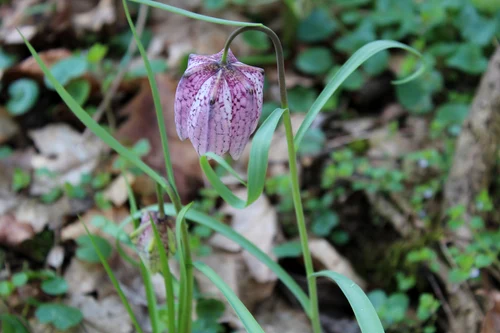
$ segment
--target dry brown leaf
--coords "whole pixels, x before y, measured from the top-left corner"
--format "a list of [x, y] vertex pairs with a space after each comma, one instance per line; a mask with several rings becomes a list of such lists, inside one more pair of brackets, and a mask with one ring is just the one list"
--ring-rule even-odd
[[29, 225], [24, 223], [20, 223], [16, 220], [14, 216], [9, 214], [10, 215], [6, 215], [0, 216], [0, 244], [2, 245], [14, 247], [27, 240], [32, 238], [35, 234], [33, 228]]
[[[40, 52], [39, 51], [39, 55], [41, 59], [46, 65], [49, 68], [54, 64], [59, 61], [72, 55], [71, 51], [67, 49], [61, 48], [57, 48], [49, 50]], [[11, 70], [14, 72], [19, 72], [25, 75], [35, 77], [42, 77], [45, 75], [36, 61], [33, 57], [29, 57]]]
[[493, 306], [487, 313], [483, 321], [482, 326], [481, 333], [500, 333], [500, 291], [492, 291], [490, 297], [493, 302]]
[[[198, 155], [188, 140], [182, 141], [178, 138], [176, 128], [175, 128], [173, 103], [176, 86], [176, 82], [174, 82], [165, 75], [158, 75], [156, 78], [161, 97], [162, 107], [164, 114], [168, 136], [170, 153], [179, 192], [182, 198], [187, 198], [196, 188], [202, 184], [202, 173], [199, 164], [199, 159]], [[118, 129], [117, 136], [130, 145], [140, 139], [146, 138], [150, 142], [151, 150], [149, 154], [145, 157], [145, 161], [157, 171], [164, 172], [164, 161], [159, 133], [156, 119], [156, 115], [149, 84], [144, 84], [139, 92], [119, 113], [130, 118]]]
[[96, 32], [100, 30], [104, 25], [108, 25], [113, 24], [116, 20], [116, 15], [115, 6], [112, 0], [100, 0], [97, 6], [93, 9], [87, 12], [75, 15], [72, 17], [74, 28], [82, 30], [90, 30]]
[[55, 187], [59, 187], [67, 183], [78, 185], [81, 181], [82, 174], [90, 173], [96, 168], [101, 154], [110, 149], [98, 138], [93, 135], [87, 138], [66, 124], [52, 124], [40, 129], [31, 131], [29, 133], [40, 153], [32, 158], [32, 163], [33, 169], [45, 168], [53, 172], [56, 176], [43, 175], [35, 174], [30, 189], [31, 195], [38, 195], [46, 193]]
[[[286, 303], [278, 297], [274, 297], [267, 300], [260, 305], [255, 314], [255, 318], [266, 333], [308, 333], [312, 332], [312, 328], [309, 319], [303, 311], [292, 308]], [[240, 330], [236, 333], [242, 333], [247, 332], [244, 330]]]
[[133, 185], [134, 177], [132, 174], [127, 174], [125, 175], [121, 174], [108, 186], [104, 192], [104, 197], [112, 202], [116, 206], [120, 206], [126, 203], [128, 199], [127, 184], [126, 180], [131, 186]]
[[343, 275], [347, 277], [353, 281], [357, 284], [362, 288], [366, 288], [366, 283], [354, 270], [352, 266], [346, 258], [345, 258], [333, 248], [333, 246], [327, 241], [323, 239], [313, 239], [309, 241], [309, 246], [312, 256], [315, 261], [319, 262], [324, 269], [330, 270]]
[[5, 108], [4, 107], [0, 107], [0, 144], [3, 144], [13, 136], [18, 133], [19, 129], [18, 125], [17, 124], [7, 112]]
[[[272, 251], [277, 231], [277, 214], [274, 208], [263, 194], [258, 200], [248, 207], [244, 209], [237, 209], [225, 203], [220, 211], [232, 217], [232, 228], [253, 243], [260, 249], [268, 255], [273, 256]], [[258, 260], [252, 255], [245, 251], [241, 254], [253, 278], [262, 283], [272, 281], [276, 279], [275, 274], [264, 264]], [[234, 242], [219, 234], [215, 234], [210, 240], [210, 244], [224, 250], [234, 252], [241, 250], [240, 246]], [[234, 192], [238, 197], [243, 198], [246, 196], [246, 190], [241, 189]]]
[[65, 251], [63, 247], [59, 245], [57, 245], [52, 248], [47, 256], [46, 261], [47, 265], [48, 265], [53, 268], [57, 269], [61, 267], [63, 263], [65, 255]]
[[126, 333], [133, 332], [134, 328], [130, 318], [119, 297], [115, 295], [110, 296], [97, 300], [91, 296], [79, 295], [73, 295], [65, 304], [78, 308], [82, 313], [84, 319], [83, 324], [77, 327], [74, 331], [74, 333], [106, 333], [110, 332], [117, 333]]

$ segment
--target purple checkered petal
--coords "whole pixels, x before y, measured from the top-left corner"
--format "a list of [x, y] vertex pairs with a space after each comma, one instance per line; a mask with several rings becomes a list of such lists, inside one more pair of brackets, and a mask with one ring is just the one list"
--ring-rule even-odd
[[175, 119], [178, 135], [182, 140], [189, 137], [198, 154], [202, 155], [211, 152], [220, 155], [229, 152], [234, 159], [239, 158], [256, 126], [261, 113], [263, 100], [263, 70], [239, 62], [229, 49], [227, 63], [221, 64], [223, 51], [210, 56], [190, 55], [188, 67], [179, 83], [176, 94], [175, 105]]

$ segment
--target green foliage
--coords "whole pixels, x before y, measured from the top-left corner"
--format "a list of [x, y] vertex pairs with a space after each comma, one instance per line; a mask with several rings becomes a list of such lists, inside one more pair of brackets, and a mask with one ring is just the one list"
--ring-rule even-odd
[[55, 276], [56, 277], [46, 280], [42, 282], [41, 287], [44, 292], [49, 295], [59, 295], [64, 294], [68, 291], [68, 286], [64, 278]]
[[100, 236], [94, 235], [92, 237], [94, 242], [92, 242], [90, 236], [86, 235], [82, 235], [76, 239], [78, 246], [76, 253], [77, 258], [81, 259], [81, 260], [93, 263], [99, 263], [100, 259], [96, 251], [95, 247], [97, 247], [104, 258], [109, 258], [112, 252], [112, 248], [108, 241]]
[[316, 75], [325, 74], [333, 65], [333, 61], [331, 53], [328, 48], [320, 47], [315, 47], [307, 49], [299, 54], [296, 60], [296, 65], [299, 70], [307, 74]]
[[37, 100], [39, 95], [39, 89], [38, 85], [35, 80], [23, 78], [15, 81], [9, 85], [8, 92], [10, 97], [8, 101], [6, 106], [9, 113], [16, 116], [24, 114], [30, 110], [33, 107]]
[[88, 99], [90, 95], [91, 86], [87, 79], [78, 79], [71, 81], [66, 87], [68, 92], [75, 100], [79, 105], [84, 105]]
[[223, 326], [218, 323], [219, 318], [223, 315], [225, 308], [224, 303], [218, 300], [214, 299], [207, 299], [203, 298], [198, 300], [196, 306], [196, 311], [198, 319], [193, 323], [193, 332], [198, 333], [216, 333], [223, 332], [224, 330]]
[[297, 31], [297, 37], [300, 41], [312, 43], [322, 41], [326, 39], [332, 35], [337, 29], [337, 24], [329, 15], [328, 11], [324, 9], [314, 9], [310, 14], [310, 15], [300, 22]]
[[273, 254], [278, 258], [299, 257], [302, 253], [301, 245], [299, 241], [288, 241], [290, 242], [283, 243], [274, 247], [273, 250]]
[[77, 309], [73, 307], [67, 306], [62, 304], [52, 303], [46, 303], [39, 306], [36, 311], [35, 314], [37, 318], [41, 323], [45, 323], [52, 324], [56, 329], [61, 330], [66, 330], [77, 325], [82, 321], [83, 317], [82, 313]]
[[12, 190], [16, 192], [26, 188], [30, 185], [31, 181], [31, 174], [25, 171], [20, 168], [15, 168], [14, 171], [12, 182]]
[[[74, 55], [67, 58], [61, 60], [57, 62], [50, 68], [50, 72], [54, 77], [61, 85], [66, 86], [72, 80], [80, 77], [87, 72], [88, 68], [88, 63], [87, 58], [82, 55]], [[46, 86], [50, 89], [54, 90], [54, 86], [45, 75], [44, 81]]]

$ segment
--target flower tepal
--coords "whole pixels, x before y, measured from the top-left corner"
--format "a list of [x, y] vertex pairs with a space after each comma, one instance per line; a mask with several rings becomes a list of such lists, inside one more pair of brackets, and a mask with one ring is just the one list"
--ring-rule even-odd
[[226, 63], [222, 62], [223, 51], [216, 54], [207, 56], [190, 54], [189, 60], [187, 69], [180, 81], [176, 91], [175, 104], [175, 121], [178, 134], [181, 140], [189, 138], [200, 156], [210, 151], [221, 156], [228, 152], [234, 159], [238, 159], [243, 151], [251, 134], [255, 131], [262, 110], [264, 73], [263, 69], [243, 64], [229, 50]]

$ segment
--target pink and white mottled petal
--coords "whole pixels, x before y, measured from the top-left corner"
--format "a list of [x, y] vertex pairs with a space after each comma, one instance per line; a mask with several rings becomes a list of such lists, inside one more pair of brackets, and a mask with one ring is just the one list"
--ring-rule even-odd
[[181, 140], [187, 139], [188, 135], [187, 131], [189, 112], [194, 102], [195, 96], [207, 79], [215, 74], [217, 70], [216, 66], [212, 64], [202, 64], [188, 69], [180, 81], [176, 90], [174, 107], [175, 115], [175, 120], [177, 132]]
[[192, 108], [190, 111], [189, 126], [188, 133], [193, 145], [199, 154], [202, 155], [208, 152], [212, 152], [218, 155], [223, 155], [229, 150], [231, 133], [230, 126], [232, 117], [231, 108], [231, 98], [228, 85], [222, 77], [222, 72], [218, 75], [211, 78], [204, 83], [196, 97]]
[[228, 70], [226, 73], [226, 79], [231, 92], [232, 108], [231, 138], [231, 142], [229, 151], [233, 159], [238, 159], [243, 151], [251, 135], [255, 110], [257, 103], [255, 99], [255, 95], [250, 93], [253, 89], [252, 82], [239, 72], [234, 70]]
[[188, 60], [188, 64], [187, 69], [197, 66], [201, 64], [205, 64], [213, 62], [212, 56], [190, 54]]
[[260, 68], [246, 65], [241, 63], [239, 63], [243, 65], [236, 64], [232, 64], [237, 66], [234, 66], [251, 81], [253, 85], [255, 97], [257, 102], [256, 110], [253, 114], [255, 118], [253, 120], [252, 133], [256, 128], [261, 114], [263, 103], [263, 96], [264, 74], [264, 70]]

